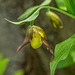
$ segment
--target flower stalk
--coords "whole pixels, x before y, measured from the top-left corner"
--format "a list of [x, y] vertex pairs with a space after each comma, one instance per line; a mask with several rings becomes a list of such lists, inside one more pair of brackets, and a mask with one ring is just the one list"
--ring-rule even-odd
[[30, 22], [30, 25], [33, 26], [34, 24], [34, 20]]

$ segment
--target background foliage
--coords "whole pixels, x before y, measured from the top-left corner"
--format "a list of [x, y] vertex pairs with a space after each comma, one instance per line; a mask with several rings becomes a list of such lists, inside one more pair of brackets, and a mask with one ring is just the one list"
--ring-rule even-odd
[[9, 59], [7, 58], [3, 58], [3, 54], [0, 53], [0, 75], [3, 75], [6, 69], [7, 65], [9, 61]]

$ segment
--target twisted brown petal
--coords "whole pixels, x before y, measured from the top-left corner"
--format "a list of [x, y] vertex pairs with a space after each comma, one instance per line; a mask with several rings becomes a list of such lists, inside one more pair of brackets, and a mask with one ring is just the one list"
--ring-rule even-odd
[[52, 61], [54, 59], [54, 55], [52, 47], [51, 47], [46, 39], [41, 37], [42, 43], [51, 49], [50, 50], [50, 51], [52, 55]]
[[29, 39], [26, 37], [23, 43], [18, 47], [16, 55], [16, 57], [19, 51], [20, 51], [23, 46], [29, 43]]

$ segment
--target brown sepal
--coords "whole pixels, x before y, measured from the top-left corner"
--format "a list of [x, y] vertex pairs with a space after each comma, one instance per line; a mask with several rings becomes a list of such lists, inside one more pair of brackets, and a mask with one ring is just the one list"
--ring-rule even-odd
[[19, 51], [20, 51], [22, 47], [30, 42], [30, 40], [26, 37], [22, 44], [18, 47], [16, 55], [16, 57]]
[[42, 43], [51, 49], [50, 50], [50, 51], [52, 55], [52, 62], [54, 58], [54, 53], [52, 47], [51, 47], [46, 39], [41, 37]]

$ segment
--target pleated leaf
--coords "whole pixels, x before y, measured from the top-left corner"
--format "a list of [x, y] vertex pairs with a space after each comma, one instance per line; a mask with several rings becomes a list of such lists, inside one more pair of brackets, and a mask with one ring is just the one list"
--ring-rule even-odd
[[70, 66], [75, 63], [75, 42], [74, 45], [72, 48], [72, 49], [66, 59], [61, 61], [58, 63], [57, 68], [65, 68], [69, 66]]
[[74, 64], [72, 57], [69, 55], [68, 56], [65, 60], [60, 61], [57, 66], [58, 69], [63, 68], [65, 68], [72, 65], [73, 64]]
[[65, 4], [67, 8], [68, 12], [75, 16], [75, 0], [65, 0]]
[[43, 3], [37, 6], [32, 7], [26, 10], [18, 19], [19, 20], [20, 19], [24, 19], [28, 17], [34, 13], [39, 7], [45, 5], [49, 5], [51, 1], [52, 0], [45, 0]]
[[63, 0], [55, 0], [57, 5], [60, 9], [67, 10], [65, 5], [65, 1]]
[[73, 36], [66, 40], [56, 45], [54, 54], [55, 56], [54, 60], [52, 60], [54, 61], [50, 63], [51, 75], [54, 75], [55, 70], [59, 62], [66, 59], [70, 52], [70, 51], [75, 50], [75, 33]]
[[40, 6], [34, 6], [36, 7], [32, 7], [26, 10], [18, 19], [18, 20], [21, 19], [25, 19], [26, 18], [36, 11], [39, 7]]
[[5, 18], [5, 20], [6, 20], [11, 23], [14, 24], [18, 25], [22, 25], [26, 23], [24, 22], [29, 22], [34, 20], [38, 17], [39, 13], [39, 12], [41, 8], [40, 8], [34, 12], [31, 16], [24, 20], [18, 22], [14, 22], [9, 20]]

